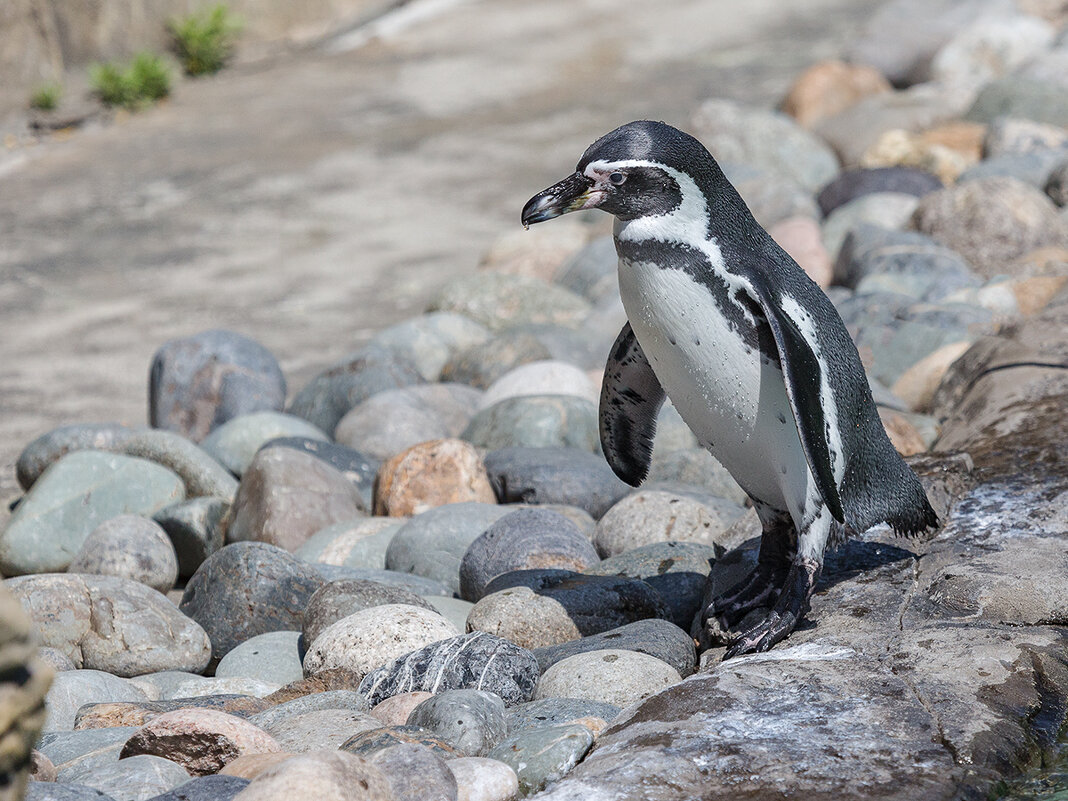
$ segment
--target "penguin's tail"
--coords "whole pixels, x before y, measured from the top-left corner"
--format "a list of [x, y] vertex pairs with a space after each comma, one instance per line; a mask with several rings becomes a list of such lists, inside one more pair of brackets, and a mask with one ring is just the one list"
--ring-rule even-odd
[[899, 511], [895, 515], [888, 518], [886, 522], [890, 525], [896, 534], [903, 536], [915, 536], [939, 526], [941, 522], [921, 488], [919, 503]]

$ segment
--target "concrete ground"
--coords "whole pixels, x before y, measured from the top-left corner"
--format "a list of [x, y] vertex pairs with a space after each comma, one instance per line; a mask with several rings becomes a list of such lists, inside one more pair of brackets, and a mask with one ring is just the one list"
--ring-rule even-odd
[[660, 0], [654, 3], [631, 0], [419, 0], [426, 17], [363, 44], [351, 39], [177, 86], [172, 99], [155, 108], [56, 140], [0, 153], [0, 502], [17, 498], [13, 464], [26, 442], [59, 424], [94, 421], [145, 422], [147, 367], [163, 341], [211, 327], [230, 327], [260, 340], [278, 356], [294, 391], [315, 371], [360, 346], [376, 329], [421, 311], [434, 290], [450, 277], [471, 271], [494, 238], [517, 227], [520, 208], [531, 194], [570, 171], [586, 146], [602, 133], [633, 118], [654, 117], [686, 127], [693, 107], [704, 98], [720, 95], [772, 106], [799, 71], [816, 59], [835, 56], [880, 0], [747, 0]]

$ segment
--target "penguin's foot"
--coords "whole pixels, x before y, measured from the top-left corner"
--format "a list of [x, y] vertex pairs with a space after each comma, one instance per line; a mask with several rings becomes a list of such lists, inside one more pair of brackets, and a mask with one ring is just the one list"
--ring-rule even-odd
[[715, 617], [723, 629], [729, 629], [745, 618], [753, 609], [773, 607], [778, 598], [790, 565], [779, 562], [759, 562], [756, 567], [743, 582], [731, 590], [716, 597], [705, 612], [705, 622]]
[[811, 596], [819, 577], [822, 565], [813, 559], [798, 558], [791, 566], [775, 606], [764, 620], [741, 633], [731, 644], [724, 656], [724, 660], [751, 653], [765, 652], [790, 634], [808, 610]]

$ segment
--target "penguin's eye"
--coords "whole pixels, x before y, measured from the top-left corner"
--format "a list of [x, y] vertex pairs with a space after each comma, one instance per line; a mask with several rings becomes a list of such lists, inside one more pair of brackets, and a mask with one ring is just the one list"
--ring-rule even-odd
[[614, 172], [609, 175], [609, 180], [612, 184], [617, 185], [623, 184], [626, 179], [625, 173], [618, 172]]

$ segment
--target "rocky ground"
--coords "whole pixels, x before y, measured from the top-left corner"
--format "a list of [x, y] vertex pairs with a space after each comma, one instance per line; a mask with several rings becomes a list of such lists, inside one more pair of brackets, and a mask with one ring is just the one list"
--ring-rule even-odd
[[[855, 338], [890, 437], [922, 478], [943, 525], [923, 538], [899, 539], [880, 526], [831, 555], [806, 625], [770, 653], [721, 662], [722, 649], [697, 652], [690, 627], [705, 594], [729, 587], [753, 564], [758, 526], [741, 490], [701, 448], [670, 406], [662, 412], [649, 482], [637, 491], [617, 481], [598, 452], [596, 405], [603, 358], [623, 321], [611, 242], [596, 227], [568, 219], [498, 238], [482, 255], [480, 272], [441, 281], [421, 313], [375, 331], [362, 348], [293, 382], [268, 341], [216, 329], [158, 344], [150, 366], [149, 426], [72, 421], [25, 444], [13, 470], [23, 494], [0, 536], [5, 612], [8, 714], [0, 766], [12, 776], [32, 757], [31, 799], [282, 799], [298, 795], [375, 799], [542, 799], [1059, 798], [1065, 791], [1062, 742], [1068, 717], [1068, 195], [1068, 40], [1056, 4], [890, 0], [840, 61], [822, 61], [798, 74], [779, 111], [714, 95], [691, 108], [688, 127], [712, 149], [761, 222], [831, 296]], [[566, 173], [581, 144], [547, 178]]]

